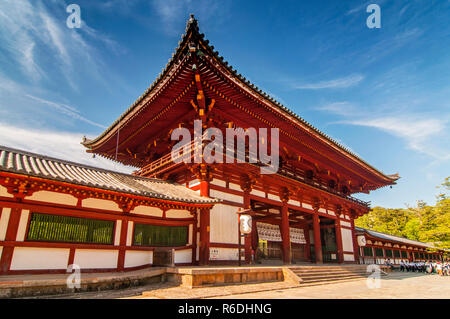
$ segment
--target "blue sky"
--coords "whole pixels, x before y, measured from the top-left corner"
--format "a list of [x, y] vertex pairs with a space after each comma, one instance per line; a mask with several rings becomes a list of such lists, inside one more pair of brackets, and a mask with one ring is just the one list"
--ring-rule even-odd
[[[450, 1], [441, 0], [393, 1], [296, 1], [128, 0], [83, 1], [35, 0], [1, 0], [0, 5], [0, 144], [112, 169], [130, 171], [126, 167], [86, 154], [79, 143], [84, 135], [92, 138], [99, 134], [139, 97], [163, 69], [178, 43], [190, 13], [194, 13], [199, 21], [200, 29], [230, 64], [251, 81], [321, 130], [385, 173], [399, 173], [402, 177], [396, 186], [379, 190], [359, 197], [372, 202], [372, 206], [401, 207], [412, 206], [420, 199], [434, 205], [438, 185], [450, 174], [450, 26]], [[71, 2], [80, 5], [83, 23], [80, 29], [68, 29], [66, 8]], [[381, 7], [381, 29], [368, 29], [366, 7], [373, 2]]]

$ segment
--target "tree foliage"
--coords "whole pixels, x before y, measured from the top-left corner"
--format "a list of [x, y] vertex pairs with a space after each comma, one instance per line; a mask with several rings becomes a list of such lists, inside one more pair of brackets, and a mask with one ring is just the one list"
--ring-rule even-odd
[[416, 207], [409, 207], [405, 209], [392, 209], [380, 207], [374, 207], [369, 214], [364, 215], [355, 221], [355, 225], [361, 227], [389, 234], [423, 242], [432, 243], [441, 248], [450, 248], [450, 198], [449, 194], [450, 188], [450, 177], [447, 177], [440, 187], [444, 191], [437, 196], [437, 201], [435, 206], [430, 206], [422, 201], [418, 201]]

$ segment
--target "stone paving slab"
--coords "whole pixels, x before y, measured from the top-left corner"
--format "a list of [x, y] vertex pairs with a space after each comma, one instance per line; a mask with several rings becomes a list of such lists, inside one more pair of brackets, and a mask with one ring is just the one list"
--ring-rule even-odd
[[[240, 294], [235, 294], [225, 297], [229, 299], [329, 299], [450, 299], [450, 277], [446, 276], [432, 275], [428, 275], [420, 273], [406, 273], [392, 272], [386, 277], [381, 277], [381, 284], [380, 288], [369, 288], [366, 280], [352, 281], [331, 284], [318, 286], [304, 287], [297, 287], [290, 289], [281, 289], [270, 291]], [[211, 298], [222, 298], [220, 296]]]
[[273, 282], [269, 283], [242, 284], [223, 286], [205, 287], [192, 289], [179, 286], [153, 290], [143, 292], [141, 296], [129, 297], [133, 299], [145, 299], [149, 298], [168, 299], [196, 299], [218, 297], [226, 298], [235, 294], [250, 293], [254, 293], [264, 291], [270, 291], [298, 287], [298, 284], [295, 284], [287, 282]]

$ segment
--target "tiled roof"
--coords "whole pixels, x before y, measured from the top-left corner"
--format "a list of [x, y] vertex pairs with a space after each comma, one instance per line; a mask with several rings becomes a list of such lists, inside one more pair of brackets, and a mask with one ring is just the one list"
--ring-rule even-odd
[[147, 89], [119, 118], [97, 137], [93, 139], [86, 139], [81, 143], [89, 149], [92, 145], [100, 140], [115, 127], [132, 111], [154, 90], [157, 88], [160, 82], [169, 72], [173, 65], [182, 55], [184, 50], [193, 33], [197, 41], [201, 41], [204, 45], [206, 50], [223, 66], [235, 77], [253, 91], [271, 103], [272, 105], [288, 114], [304, 125], [329, 141], [343, 151], [359, 161], [379, 174], [392, 181], [396, 181], [401, 177], [397, 174], [385, 174], [366, 162], [347, 148], [339, 143], [329, 136], [318, 129], [291, 110], [277, 101], [272, 97], [252, 83], [242, 75], [235, 69], [215, 50], [213, 46], [209, 44], [209, 40], [205, 39], [205, 35], [199, 31], [198, 22], [191, 13], [191, 18], [187, 21], [186, 31], [182, 35], [177, 47], [163, 70], [159, 75]]
[[189, 189], [182, 185], [165, 181], [136, 176], [107, 170], [62, 160], [11, 148], [0, 146], [0, 172], [8, 172], [58, 181], [79, 185], [114, 191], [126, 194], [136, 195], [145, 197], [186, 203], [211, 204], [219, 202], [219, 200], [202, 197], [197, 193]]
[[429, 243], [424, 243], [419, 241], [411, 240], [406, 238], [390, 235], [383, 233], [363, 228], [357, 227], [356, 226], [354, 230], [366, 233], [373, 237], [386, 240], [393, 241], [406, 244], [413, 245], [430, 248], [436, 248], [435, 246]]

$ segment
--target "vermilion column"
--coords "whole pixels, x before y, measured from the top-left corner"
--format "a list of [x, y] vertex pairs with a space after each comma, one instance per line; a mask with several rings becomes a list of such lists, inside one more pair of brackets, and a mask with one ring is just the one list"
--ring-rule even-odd
[[194, 212], [193, 215], [193, 223], [192, 232], [193, 230], [192, 237], [192, 262], [193, 264], [197, 264], [197, 233], [198, 223], [197, 212]]
[[335, 221], [335, 229], [337, 248], [337, 254], [338, 262], [341, 263], [343, 262], [343, 252], [342, 237], [340, 223], [339, 219], [338, 217]]
[[199, 265], [205, 265], [209, 264], [209, 258], [210, 236], [210, 208], [204, 208], [200, 210], [200, 232], [199, 255]]
[[283, 262], [287, 264], [291, 263], [290, 239], [289, 220], [289, 216], [288, 211], [287, 202], [284, 202], [281, 211], [281, 232], [282, 242], [283, 258]]
[[[5, 241], [16, 241], [17, 234], [21, 213], [21, 208], [12, 208], [10, 214], [9, 221], [7, 226], [7, 230], [5, 236]], [[13, 255], [14, 247], [8, 246], [4, 246], [2, 252], [0, 260], [0, 273], [5, 274], [9, 272]]]
[[305, 253], [304, 255], [306, 260], [310, 260], [310, 254], [311, 250], [310, 245], [309, 229], [309, 225], [306, 225], [304, 229], [304, 234], [306, 243], [305, 246]]
[[117, 265], [118, 271], [124, 271], [125, 256], [126, 250], [126, 246], [128, 227], [128, 221], [124, 219], [123, 218], [121, 225], [120, 237], [119, 246], [118, 263]]
[[314, 240], [315, 253], [316, 259], [316, 263], [318, 264], [322, 264], [323, 262], [322, 249], [320, 233], [320, 223], [319, 216], [317, 211], [315, 211], [313, 215], [313, 220]]
[[355, 233], [354, 218], [352, 215], [351, 220], [352, 238], [353, 242], [354, 256], [355, 262], [358, 263], [359, 261], [359, 253], [358, 246]]
[[[252, 233], [248, 234], [244, 237], [245, 259], [246, 264], [250, 264], [251, 262], [252, 239], [253, 233], [257, 230], [252, 227]], [[246, 209], [250, 209], [251, 207], [250, 200], [249, 191], [244, 191], [244, 210]]]

